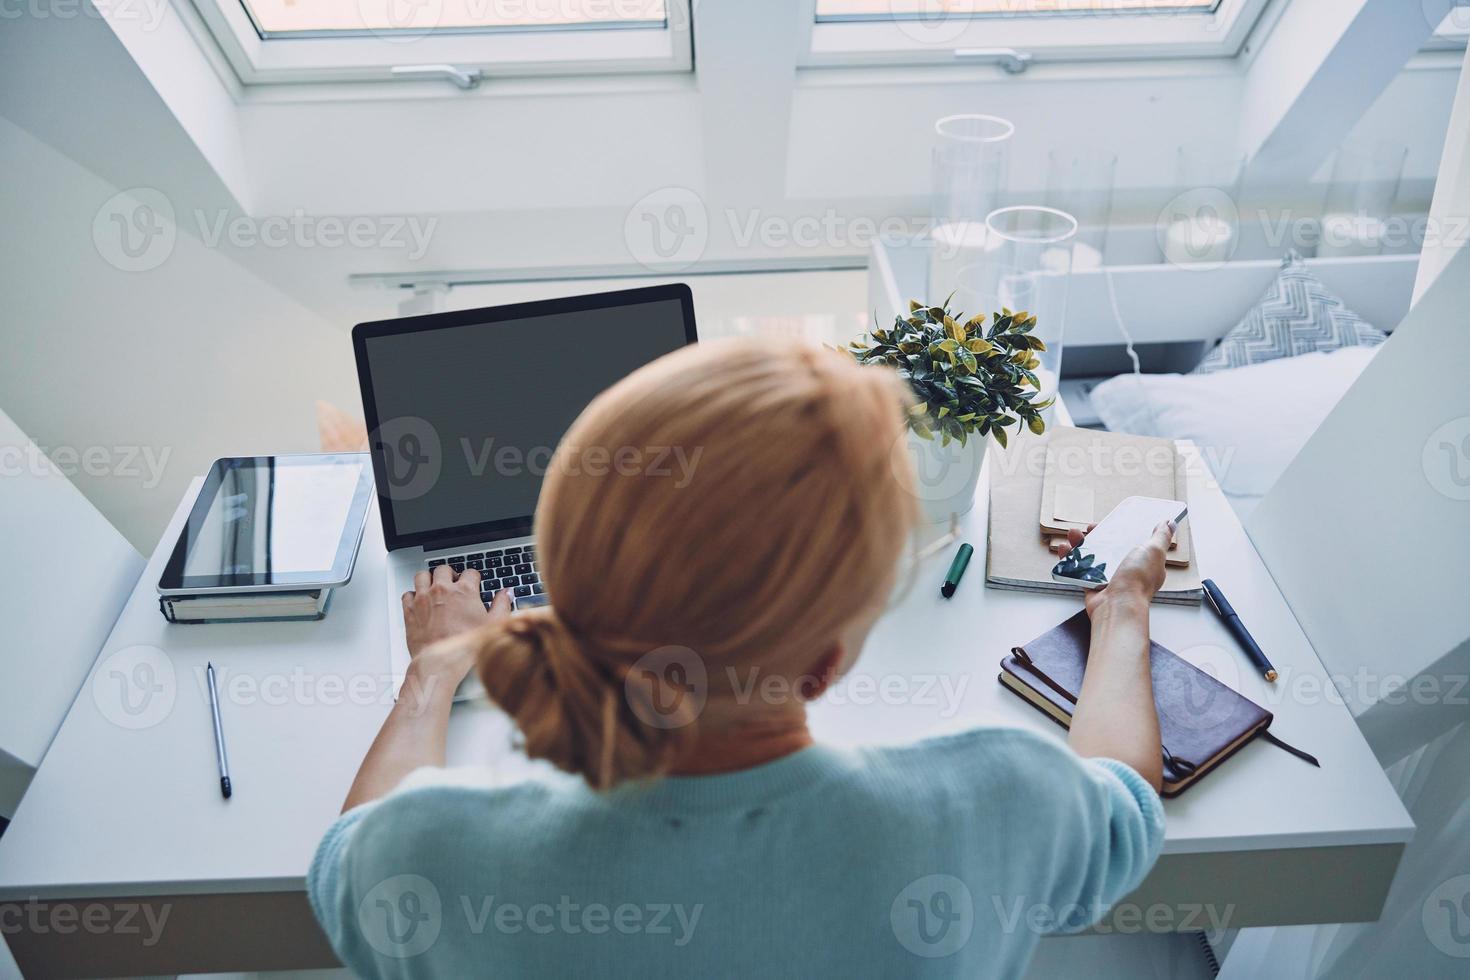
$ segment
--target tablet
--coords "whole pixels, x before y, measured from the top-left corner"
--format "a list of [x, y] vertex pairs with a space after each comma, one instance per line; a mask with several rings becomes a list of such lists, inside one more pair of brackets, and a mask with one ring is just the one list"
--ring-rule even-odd
[[371, 465], [367, 453], [343, 453], [224, 458], [214, 462], [158, 583], [160, 595], [253, 591], [309, 590], [339, 586], [349, 582], [373, 492]]

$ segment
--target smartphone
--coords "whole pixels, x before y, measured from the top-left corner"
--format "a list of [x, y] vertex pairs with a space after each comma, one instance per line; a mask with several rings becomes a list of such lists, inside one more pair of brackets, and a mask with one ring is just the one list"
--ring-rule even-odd
[[1173, 520], [1176, 527], [1187, 517], [1187, 505], [1182, 501], [1140, 496], [1130, 496], [1122, 501], [1096, 525], [1081, 544], [1073, 548], [1052, 570], [1052, 578], [1056, 582], [1080, 586], [1086, 589], [1100, 589], [1108, 584], [1110, 574], [1133, 548], [1145, 543], [1157, 525], [1165, 520]]

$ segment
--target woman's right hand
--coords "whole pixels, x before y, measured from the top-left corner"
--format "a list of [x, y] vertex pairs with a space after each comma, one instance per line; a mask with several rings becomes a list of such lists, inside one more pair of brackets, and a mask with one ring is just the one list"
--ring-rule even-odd
[[[1164, 583], [1166, 555], [1175, 529], [1173, 522], [1165, 520], [1158, 525], [1146, 542], [1130, 551], [1120, 563], [1105, 588], [1085, 591], [1086, 610], [1091, 614], [1103, 603], [1120, 599], [1136, 599], [1147, 603]], [[1070, 530], [1067, 547], [1058, 546], [1057, 552], [1062, 555], [1085, 540], [1085, 532]]]

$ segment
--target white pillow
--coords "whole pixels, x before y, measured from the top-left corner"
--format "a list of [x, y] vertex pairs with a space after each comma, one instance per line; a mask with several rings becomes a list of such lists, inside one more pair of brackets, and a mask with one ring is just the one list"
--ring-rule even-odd
[[1096, 386], [1089, 395], [1093, 408], [1110, 431], [1193, 440], [1241, 518], [1266, 493], [1375, 354], [1377, 347], [1347, 347], [1330, 352], [1316, 352], [1208, 374], [1121, 375]]

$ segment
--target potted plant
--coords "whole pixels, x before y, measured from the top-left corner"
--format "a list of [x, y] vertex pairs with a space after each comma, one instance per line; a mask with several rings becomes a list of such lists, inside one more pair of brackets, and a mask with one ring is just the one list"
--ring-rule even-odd
[[928, 306], [911, 300], [907, 315], [897, 316], [891, 328], [874, 327], [869, 336], [854, 341], [847, 349], [861, 364], [884, 364], [897, 370], [917, 396], [908, 418], [909, 450], [915, 459], [922, 514], [928, 523], [942, 523], [973, 508], [975, 490], [990, 435], [1005, 448], [1008, 427], [1022, 425], [1038, 435], [1046, 428], [1041, 413], [1053, 400], [1036, 401], [1040, 394], [1036, 352], [1046, 350], [1045, 344], [1032, 334], [1037, 317], [1004, 309], [987, 317], [982, 313], [968, 319], [950, 311], [948, 298], [942, 306]]

